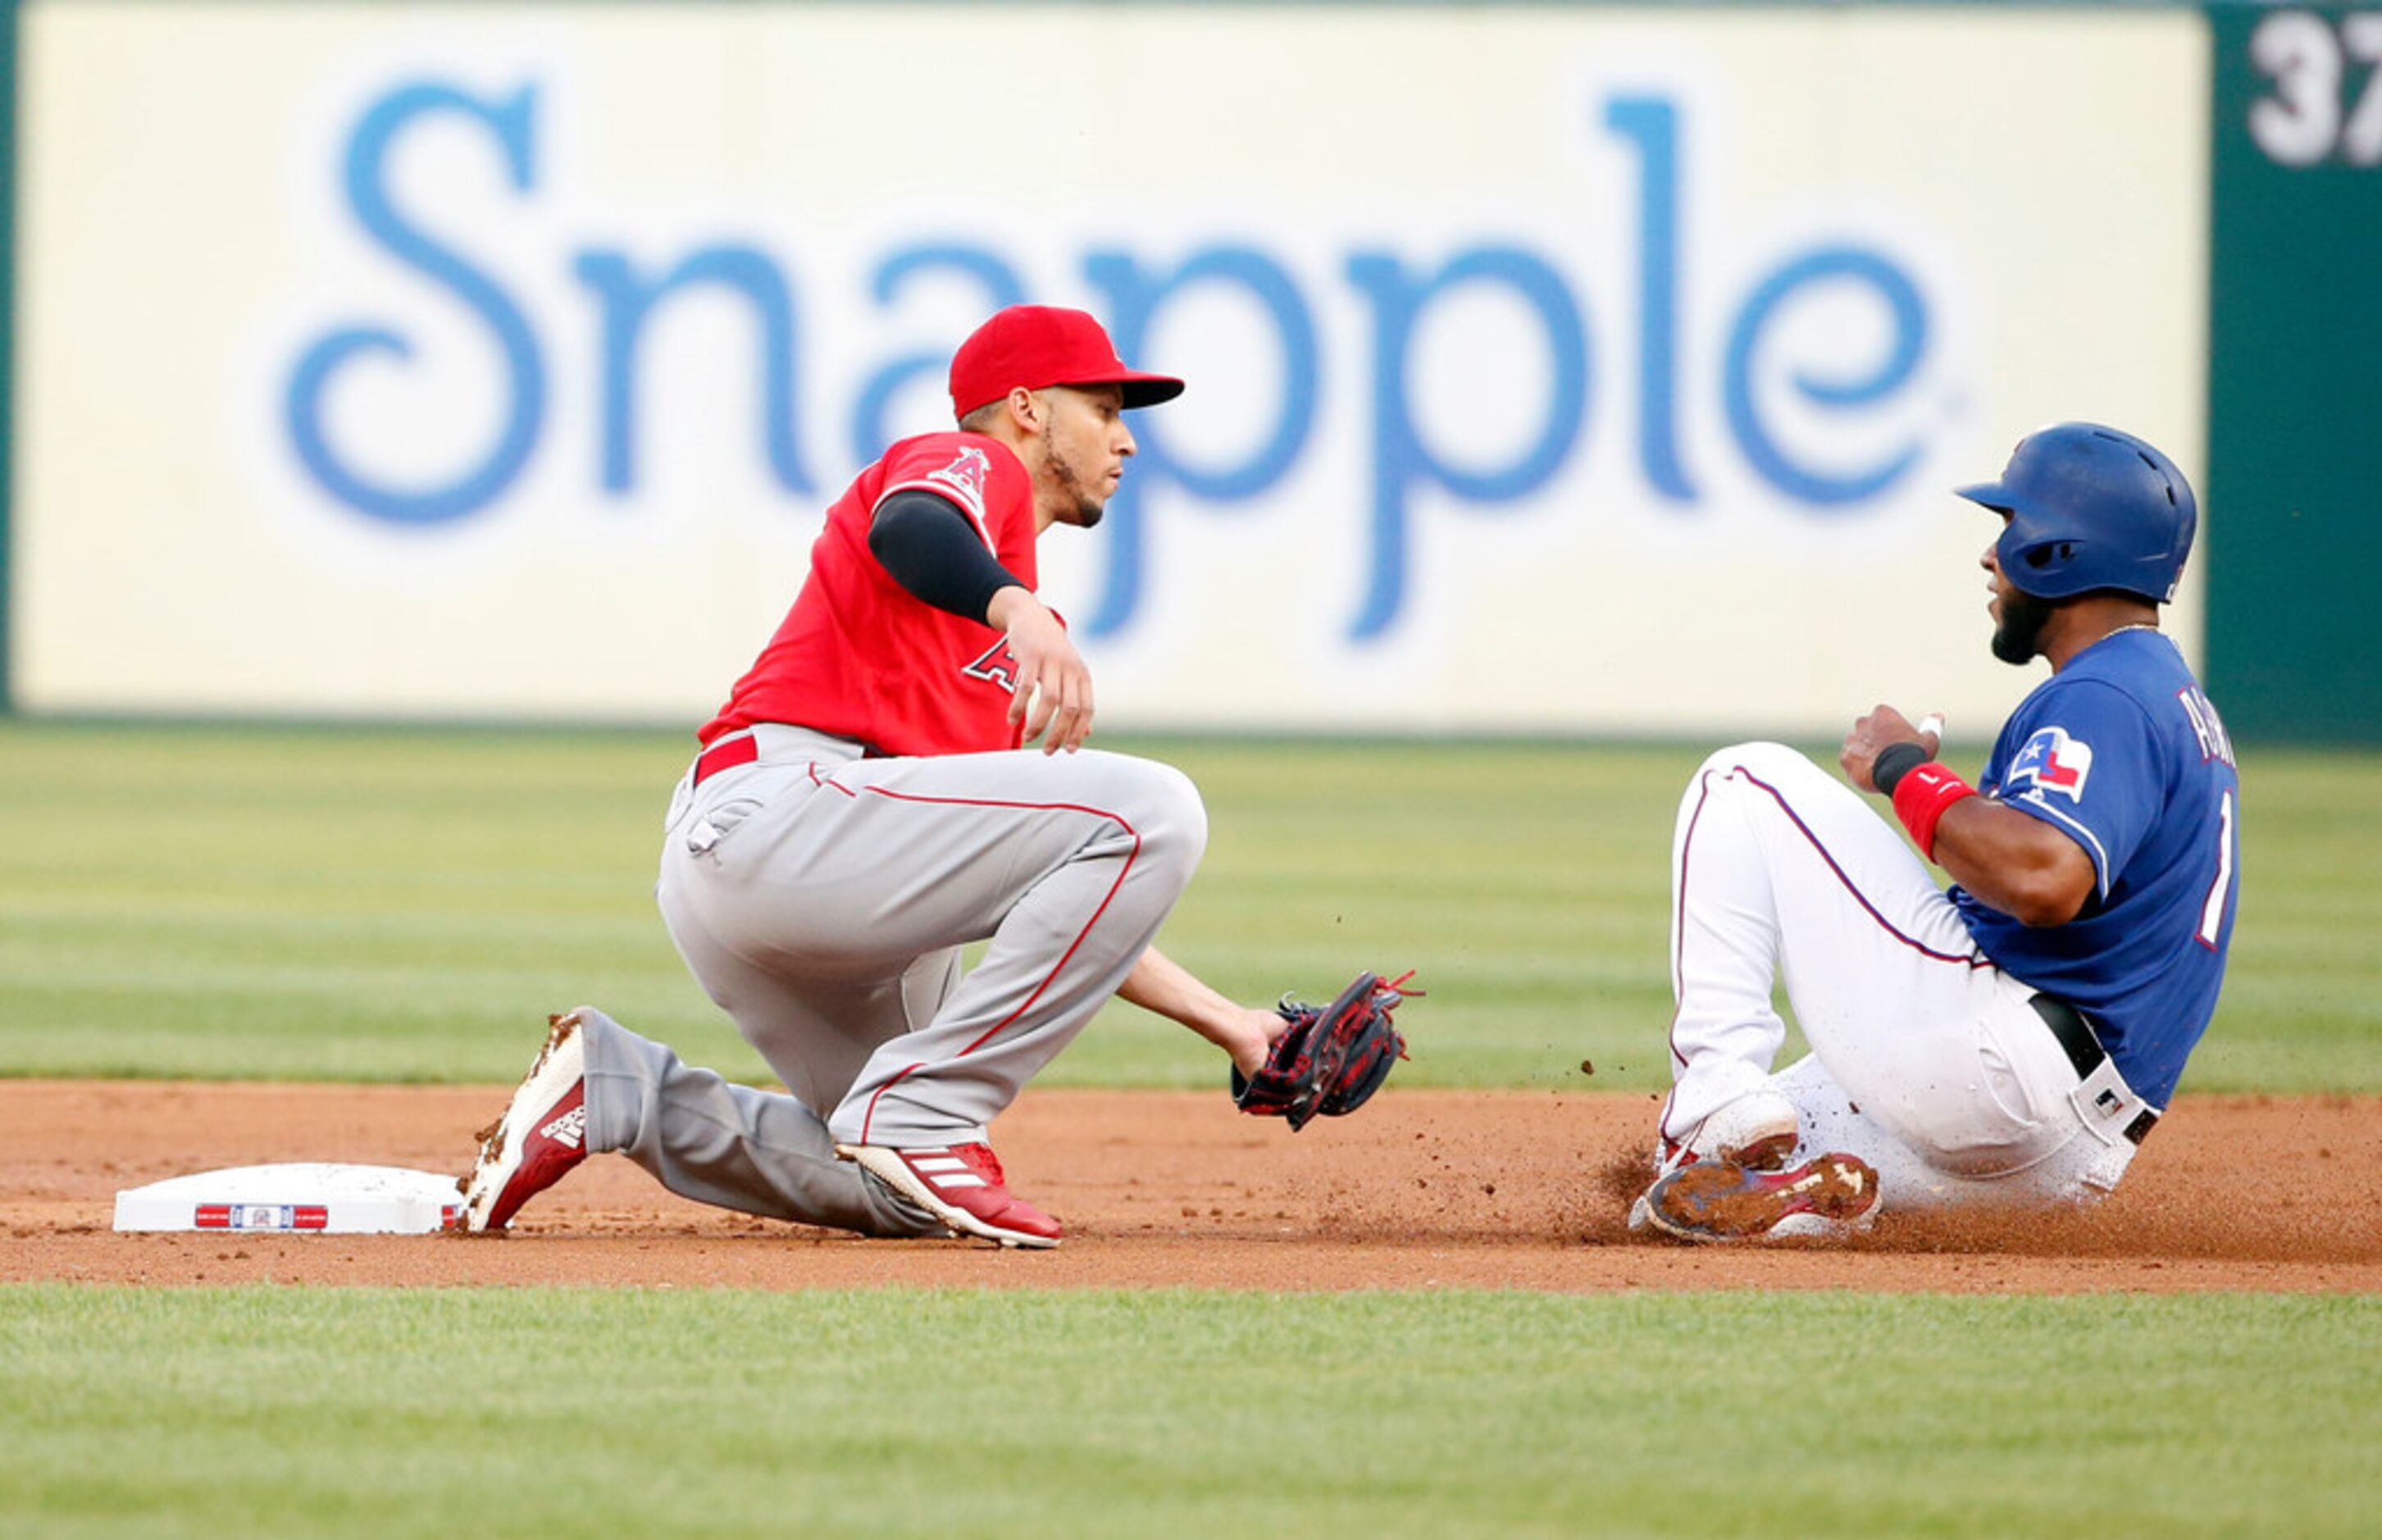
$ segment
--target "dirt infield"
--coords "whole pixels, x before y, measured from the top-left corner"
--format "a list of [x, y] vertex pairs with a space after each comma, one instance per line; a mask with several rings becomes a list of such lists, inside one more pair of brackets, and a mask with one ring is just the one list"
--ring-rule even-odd
[[1301, 1132], [1234, 1115], [1221, 1095], [1030, 1090], [997, 1129], [1013, 1184], [1068, 1224], [1068, 1243], [1053, 1252], [1017, 1253], [962, 1241], [874, 1242], [709, 1210], [675, 1199], [619, 1158], [596, 1159], [522, 1213], [513, 1235], [499, 1238], [113, 1234], [115, 1191], [203, 1168], [288, 1161], [336, 1161], [459, 1170], [507, 1090], [6, 1080], [0, 1093], [0, 1279], [106, 1282], [799, 1287], [882, 1284], [1305, 1289], [1466, 1286], [1582, 1291], [1747, 1287], [2008, 1292], [2382, 1289], [2382, 1099], [2188, 1098], [2159, 1126], [2118, 1197], [2089, 1214], [1887, 1217], [1872, 1236], [1844, 1247], [1693, 1248], [1628, 1237], [1623, 1224], [1653, 1106], [1648, 1095], [1387, 1091], [1360, 1115]]

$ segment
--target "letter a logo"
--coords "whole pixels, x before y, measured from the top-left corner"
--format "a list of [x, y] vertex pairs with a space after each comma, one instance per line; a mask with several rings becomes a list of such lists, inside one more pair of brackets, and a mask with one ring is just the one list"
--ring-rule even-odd
[[1014, 695], [1017, 688], [1017, 666], [1005, 638], [964, 668], [962, 671], [967, 677], [989, 681], [997, 684], [1008, 694]]

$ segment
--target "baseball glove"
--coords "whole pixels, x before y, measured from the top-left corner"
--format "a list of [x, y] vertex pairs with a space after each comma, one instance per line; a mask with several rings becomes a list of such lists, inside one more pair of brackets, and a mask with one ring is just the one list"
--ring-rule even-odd
[[1276, 1008], [1290, 1026], [1272, 1045], [1266, 1063], [1251, 1077], [1234, 1067], [1230, 1084], [1235, 1104], [1246, 1114], [1285, 1116], [1295, 1131], [1316, 1115], [1343, 1116], [1362, 1105], [1381, 1086], [1395, 1061], [1406, 1057], [1405, 1040], [1393, 1024], [1393, 1012], [1404, 1000], [1425, 992], [1409, 986], [1412, 970], [1386, 983], [1377, 973], [1361, 973], [1330, 1005], [1320, 1008], [1285, 996]]

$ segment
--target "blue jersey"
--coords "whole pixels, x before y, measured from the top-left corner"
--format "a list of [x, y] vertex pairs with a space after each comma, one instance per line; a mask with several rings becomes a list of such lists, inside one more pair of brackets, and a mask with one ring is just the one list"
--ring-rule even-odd
[[2239, 777], [2221, 721], [2170, 639], [2153, 631], [2126, 629], [2086, 648], [2029, 696], [2004, 725], [1982, 775], [1980, 791], [2063, 831], [2085, 851], [2096, 870], [2096, 888], [2076, 918], [2064, 925], [2031, 929], [1957, 887], [1949, 893], [1983, 953], [2011, 976], [2071, 1004], [2091, 1018], [2127, 1084], [2154, 1105], [2165, 1106], [2216, 1007], [2232, 930], [2238, 885]]

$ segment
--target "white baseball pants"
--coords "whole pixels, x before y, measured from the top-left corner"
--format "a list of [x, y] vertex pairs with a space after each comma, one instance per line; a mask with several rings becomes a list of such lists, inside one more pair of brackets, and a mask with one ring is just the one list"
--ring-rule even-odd
[[[1673, 849], [1673, 980], [1677, 1007], [1670, 1041], [1675, 1086], [1659, 1122], [1663, 1138], [1688, 1144], [1704, 1119], [1735, 1097], [1769, 1086], [1797, 1104], [1804, 1141], [1797, 1159], [1829, 1151], [1856, 1154], [1877, 1169], [1886, 1207], [2091, 1198], [2114, 1188], [2136, 1149], [2123, 1132], [2144, 1107], [2106, 1062], [2085, 1080], [2031, 1002], [2035, 992], [1983, 957], [1928, 869], [1851, 787], [1793, 749], [1751, 743], [1712, 755], [1688, 784], [1678, 813]], [[1786, 1030], [1772, 999], [1779, 977], [1811, 1053], [1781, 1074], [1771, 1073]]]

